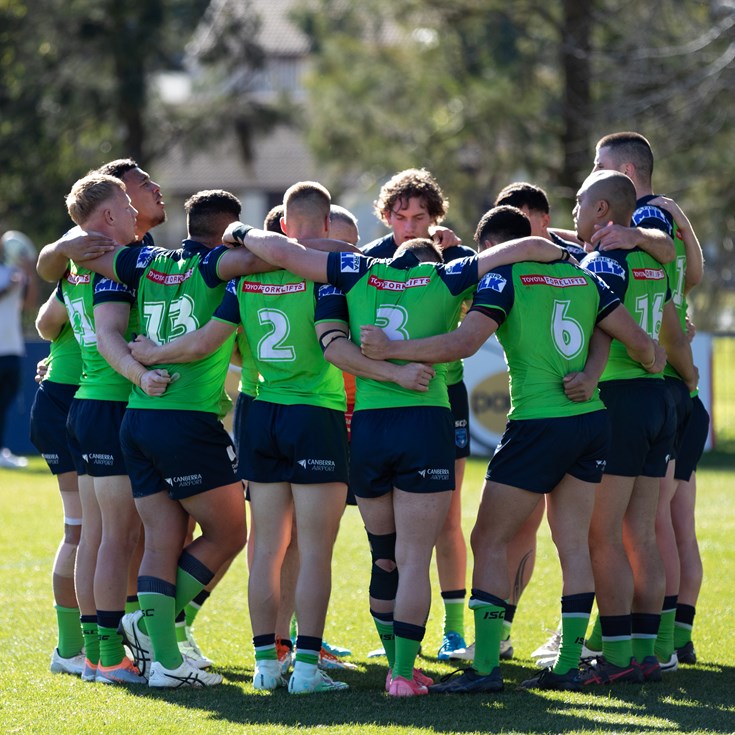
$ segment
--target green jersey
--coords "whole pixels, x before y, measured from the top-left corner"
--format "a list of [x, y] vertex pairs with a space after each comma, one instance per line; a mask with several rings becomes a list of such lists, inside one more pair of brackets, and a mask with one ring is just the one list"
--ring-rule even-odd
[[[70, 322], [66, 322], [62, 327], [58, 336], [51, 342], [49, 355], [45, 362], [48, 369], [44, 379], [52, 382], [73, 385], [79, 385], [82, 371], [82, 361], [80, 349]], [[63, 303], [63, 298], [59, 283], [55, 296]]]
[[[392, 233], [361, 247], [361, 251], [365, 255], [373, 258], [388, 259], [393, 258], [398, 247]], [[444, 263], [449, 263], [455, 260], [473, 256], [476, 252], [471, 248], [461, 245], [454, 245], [443, 250]], [[461, 359], [447, 364], [446, 373], [446, 382], [449, 387], [463, 381], [464, 369]], [[461, 303], [457, 313], [458, 318], [461, 311]]]
[[236, 335], [236, 345], [241, 358], [242, 367], [240, 380], [238, 386], [238, 391], [254, 397], [257, 395], [259, 386], [259, 375], [245, 332], [241, 328]]
[[[686, 319], [688, 306], [684, 290], [687, 264], [685, 244], [679, 235], [678, 230], [674, 224], [674, 234], [673, 239], [676, 252], [675, 260], [664, 266], [672, 289], [672, 297], [682, 330], [686, 333]], [[667, 363], [664, 370], [664, 375], [681, 379], [677, 371]]]
[[[143, 331], [147, 337], [158, 344], [164, 344], [179, 336], [196, 330], [210, 319], [223, 296], [226, 284], [217, 274], [217, 261], [228, 250], [223, 246], [212, 249], [191, 240], [185, 240], [181, 249], [174, 251], [155, 247], [143, 247], [136, 251], [126, 248], [117, 253], [114, 264], [116, 280], [136, 290]], [[214, 352], [201, 360], [183, 364], [162, 364], [154, 367], [167, 369], [170, 375], [178, 374], [178, 378], [170, 384], [162, 396], [150, 397], [135, 385], [129, 402], [129, 408], [150, 409], [191, 410], [220, 414], [224, 385], [235, 335]]]
[[596, 324], [620, 305], [620, 301], [601, 280], [570, 262], [557, 261], [553, 263], [522, 262], [492, 270], [480, 280], [471, 310], [478, 311], [495, 320], [499, 325], [496, 335], [503, 348], [508, 367], [511, 405], [508, 418], [516, 420], [573, 416], [605, 409], [597, 389], [588, 401], [578, 403], [569, 399], [564, 393], [563, 378], [570, 373], [583, 370], [588, 356], [590, 339]]
[[[586, 257], [581, 266], [601, 277], [623, 303], [638, 324], [652, 339], [658, 339], [665, 304], [671, 299], [667, 276], [663, 267], [647, 253], [637, 248], [630, 250], [595, 251]], [[629, 356], [624, 345], [613, 339], [607, 364], [600, 381], [639, 378], [663, 379], [662, 374], [651, 374]]]
[[325, 360], [314, 330], [314, 316], [317, 285], [286, 271], [276, 272], [247, 276], [231, 281], [214, 317], [231, 324], [242, 324], [257, 370], [263, 378], [258, 390], [257, 400], [286, 405], [311, 405], [342, 411], [347, 410], [342, 372]]
[[[123, 303], [130, 306], [130, 319], [126, 339], [130, 338], [137, 327], [137, 315], [134, 292], [126, 287], [99, 276], [72, 262], [60, 282], [61, 291], [74, 335], [79, 345], [82, 363], [82, 371], [76, 398], [111, 401], [127, 401], [131, 390], [131, 382], [112, 368], [98, 350], [93, 310], [95, 305], [101, 303]], [[135, 253], [139, 248], [125, 248]]]
[[[414, 339], [442, 334], [456, 328], [462, 301], [473, 293], [478, 279], [477, 255], [445, 263], [421, 263], [410, 251], [388, 262], [355, 253], [344, 252], [328, 254], [328, 279], [331, 285], [320, 288], [317, 321], [348, 320], [352, 340], [359, 345], [360, 325], [373, 324], [382, 327], [391, 339]], [[429, 385], [429, 391], [421, 393], [404, 388], [394, 383], [382, 382], [358, 377], [355, 410], [411, 406], [432, 406], [449, 407], [447, 392], [447, 364], [434, 365], [437, 374]]]

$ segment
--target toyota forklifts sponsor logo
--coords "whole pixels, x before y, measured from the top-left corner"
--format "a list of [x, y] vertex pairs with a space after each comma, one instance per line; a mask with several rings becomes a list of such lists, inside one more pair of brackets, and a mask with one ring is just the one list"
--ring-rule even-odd
[[428, 286], [431, 279], [428, 277], [418, 277], [410, 278], [406, 281], [397, 281], [379, 278], [375, 276], [370, 276], [368, 284], [378, 290], [385, 291], [401, 292], [411, 288]]
[[242, 292], [247, 293], [260, 293], [264, 295], [269, 295], [278, 296], [304, 292], [306, 289], [306, 282], [302, 281], [294, 283], [278, 284], [269, 284], [247, 281], [243, 281], [241, 287]]
[[146, 279], [158, 284], [167, 286], [172, 285], [178, 285], [189, 279], [193, 274], [193, 268], [189, 268], [186, 272], [179, 274], [168, 274], [152, 269], [146, 274]]
[[582, 286], [587, 286], [587, 280], [583, 277], [573, 277], [561, 278], [542, 275], [529, 274], [520, 276], [521, 283], [526, 286], [535, 285], [540, 285], [551, 286], [557, 288], [564, 288]]
[[635, 280], [661, 280], [665, 278], [665, 274], [663, 269], [649, 268], [635, 268], [631, 270]]

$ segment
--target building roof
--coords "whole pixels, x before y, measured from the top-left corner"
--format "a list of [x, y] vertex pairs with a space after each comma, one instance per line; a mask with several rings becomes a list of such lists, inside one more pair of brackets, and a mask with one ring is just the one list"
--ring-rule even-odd
[[268, 191], [283, 191], [296, 181], [317, 178], [317, 167], [304, 143], [301, 131], [279, 125], [269, 136], [258, 138], [255, 144], [254, 161], [248, 166], [242, 161], [234, 135], [227, 135], [206, 150], [187, 151], [178, 146], [156, 164], [156, 176], [165, 194], [186, 196], [199, 190], [211, 188], [221, 188], [233, 191], [253, 189]]

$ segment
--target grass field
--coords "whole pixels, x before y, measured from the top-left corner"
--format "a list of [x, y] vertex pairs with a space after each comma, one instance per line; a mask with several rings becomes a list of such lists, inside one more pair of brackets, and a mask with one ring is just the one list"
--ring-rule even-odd
[[[0, 678], [0, 732], [5, 733], [79, 735], [90, 733], [173, 733], [200, 734], [317, 732], [322, 733], [453, 733], [496, 732], [519, 733], [596, 732], [735, 733], [735, 621], [731, 581], [735, 572], [733, 487], [735, 483], [732, 455], [717, 453], [707, 457], [700, 472], [699, 529], [707, 576], [698, 609], [695, 640], [701, 663], [667, 677], [662, 684], [614, 688], [592, 693], [533, 693], [514, 689], [533, 667], [528, 654], [547, 637], [546, 628], [556, 625], [560, 587], [558, 564], [546, 527], [542, 527], [536, 573], [520, 605], [513, 631], [517, 659], [503, 666], [507, 692], [494, 697], [426, 697], [396, 702], [382, 693], [385, 665], [364, 655], [378, 644], [366, 604], [369, 558], [364, 533], [356, 509], [347, 509], [336, 548], [334, 586], [326, 638], [352, 648], [359, 671], [337, 673], [352, 686], [350, 692], [295, 699], [282, 690], [272, 695], [256, 693], [250, 684], [253, 664], [246, 598], [247, 571], [243, 559], [238, 559], [197, 619], [197, 639], [225, 677], [225, 684], [216, 689], [163, 692], [83, 683], [78, 679], [48, 673], [48, 662], [56, 639], [49, 572], [60, 533], [61, 510], [55, 483], [39, 458], [24, 472], [0, 471], [3, 506], [0, 539], [0, 649], [6, 654]], [[472, 460], [465, 483], [465, 526], [471, 528], [485, 462]], [[435, 583], [435, 599], [423, 650], [433, 654], [440, 643], [442, 608]], [[440, 676], [452, 669], [428, 657], [421, 664], [428, 673]]]

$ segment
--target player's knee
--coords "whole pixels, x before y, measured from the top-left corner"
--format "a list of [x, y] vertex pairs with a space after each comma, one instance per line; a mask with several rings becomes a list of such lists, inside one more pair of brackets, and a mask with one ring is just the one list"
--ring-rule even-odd
[[82, 523], [81, 519], [65, 518], [64, 527], [64, 543], [76, 547], [79, 543], [81, 537]]
[[56, 558], [53, 572], [55, 576], [67, 579], [73, 578], [74, 572], [77, 548], [77, 544], [70, 544], [65, 541], [59, 547]]
[[380, 600], [395, 600], [398, 584], [398, 573], [395, 558], [396, 533], [378, 535], [367, 532], [370, 545], [372, 558], [372, 564], [370, 586], [369, 592], [371, 597]]

